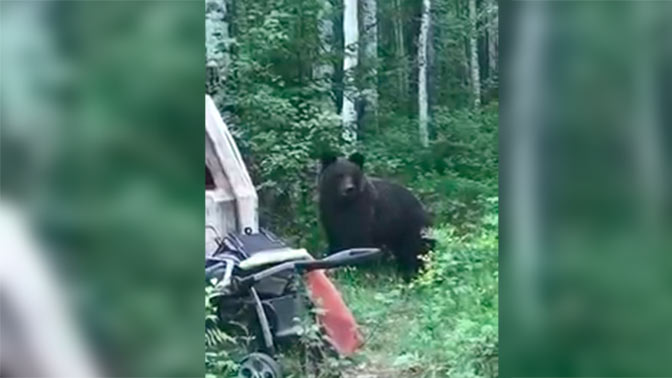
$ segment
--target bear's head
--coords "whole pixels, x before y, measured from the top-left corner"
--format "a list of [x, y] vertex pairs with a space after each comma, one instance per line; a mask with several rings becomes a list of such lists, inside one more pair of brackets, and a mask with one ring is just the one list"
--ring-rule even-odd
[[353, 200], [364, 190], [366, 181], [363, 171], [364, 156], [358, 153], [354, 153], [347, 159], [331, 154], [323, 155], [321, 159], [322, 165], [322, 170], [320, 176], [320, 193], [324, 196], [338, 200], [340, 202], [345, 202]]

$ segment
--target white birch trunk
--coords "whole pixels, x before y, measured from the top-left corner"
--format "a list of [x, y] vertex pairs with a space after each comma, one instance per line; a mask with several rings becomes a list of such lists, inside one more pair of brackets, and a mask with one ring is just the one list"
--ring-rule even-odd
[[472, 87], [474, 99], [474, 106], [476, 107], [480, 106], [481, 98], [480, 72], [479, 67], [477, 45], [477, 17], [476, 0], [469, 0], [469, 15], [471, 26], [471, 30], [469, 39], [470, 51], [470, 64]]
[[344, 0], [344, 14], [343, 21], [344, 43], [344, 76], [343, 103], [341, 116], [343, 124], [343, 135], [346, 141], [351, 142], [357, 140], [357, 132], [356, 128], [357, 120], [357, 112], [355, 106], [355, 101], [357, 94], [354, 77], [354, 71], [358, 63], [358, 43], [359, 37], [357, 7], [357, 0]]
[[429, 143], [428, 124], [429, 119], [428, 108], [427, 73], [427, 48], [430, 23], [430, 10], [431, 4], [430, 0], [423, 0], [422, 16], [421, 20], [420, 33], [418, 43], [418, 68], [419, 72], [418, 91], [419, 123], [419, 131], [420, 141], [423, 146], [427, 147]]
[[370, 80], [367, 85], [365, 95], [367, 102], [367, 111], [371, 116], [372, 123], [377, 125], [378, 97], [378, 77], [377, 66], [378, 54], [377, 7], [377, 0], [364, 0], [362, 4], [363, 21], [366, 41], [365, 49], [364, 50], [366, 62], [370, 68], [368, 73], [370, 76]]

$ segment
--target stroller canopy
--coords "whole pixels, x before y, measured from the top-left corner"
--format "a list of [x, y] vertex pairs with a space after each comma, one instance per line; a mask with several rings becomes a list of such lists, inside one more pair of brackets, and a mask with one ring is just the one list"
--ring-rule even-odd
[[257, 194], [235, 142], [211, 97], [206, 95], [205, 108], [205, 151], [206, 173], [206, 188], [205, 192], [206, 208], [206, 254], [209, 249], [216, 248], [215, 238], [218, 234], [222, 236], [231, 232], [248, 233], [254, 233], [258, 232]]

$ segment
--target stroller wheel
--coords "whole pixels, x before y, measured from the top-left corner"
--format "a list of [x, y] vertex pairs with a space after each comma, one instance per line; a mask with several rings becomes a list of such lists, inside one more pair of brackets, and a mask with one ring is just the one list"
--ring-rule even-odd
[[252, 353], [248, 355], [241, 361], [237, 377], [240, 378], [282, 378], [281, 366], [271, 357], [269, 355], [262, 353]]

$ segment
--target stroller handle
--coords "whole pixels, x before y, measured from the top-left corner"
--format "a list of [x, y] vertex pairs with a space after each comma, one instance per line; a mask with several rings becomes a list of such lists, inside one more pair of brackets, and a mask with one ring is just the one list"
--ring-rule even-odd
[[272, 267], [246, 277], [238, 281], [238, 285], [244, 288], [248, 288], [265, 278], [289, 269], [294, 269], [300, 272], [310, 271], [320, 269], [330, 269], [357, 264], [374, 257], [382, 252], [377, 248], [353, 248], [338, 252], [320, 260], [303, 260], [287, 262]]
[[304, 261], [297, 261], [295, 264], [295, 268], [299, 271], [310, 271], [318, 269], [330, 269], [354, 265], [363, 262], [380, 254], [381, 250], [377, 248], [352, 248], [338, 252], [320, 260]]

